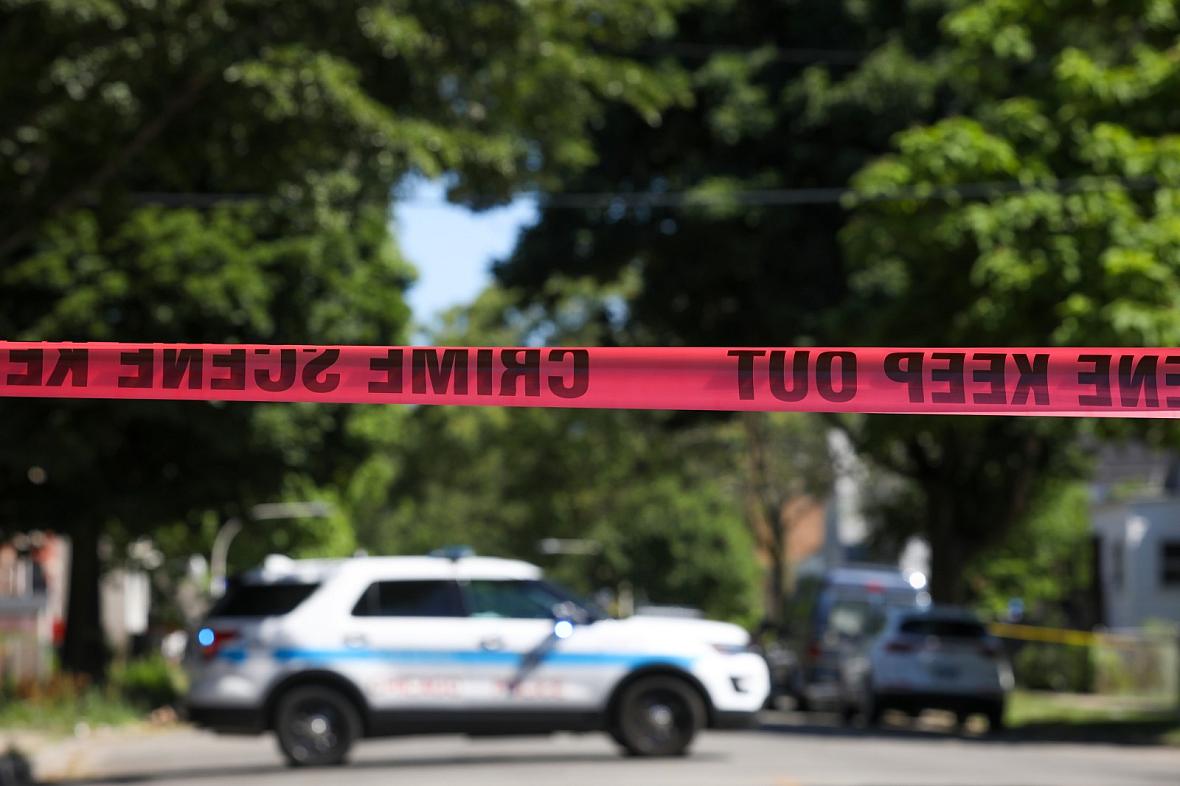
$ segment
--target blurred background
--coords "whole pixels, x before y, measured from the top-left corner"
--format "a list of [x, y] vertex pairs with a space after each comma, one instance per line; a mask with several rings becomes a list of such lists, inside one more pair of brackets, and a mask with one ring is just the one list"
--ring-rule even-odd
[[[0, 338], [11, 339], [363, 344], [1180, 346], [1180, 12], [1170, 0], [761, 0], [0, 0]], [[895, 743], [905, 755], [867, 767], [871, 783], [911, 783], [946, 732], [937, 725], [844, 736], [823, 712], [805, 716], [796, 678], [815, 644], [799, 633], [814, 616], [801, 589], [850, 564], [882, 565], [937, 601], [972, 608], [1002, 637], [1018, 683], [1006, 720], [1029, 763], [986, 777], [1026, 779], [1059, 743], [1150, 743], [1112, 750], [1110, 768], [1066, 774], [1062, 782], [1176, 782], [1180, 718], [1180, 433], [1171, 421], [735, 414], [5, 399], [0, 415], [0, 724], [31, 750], [67, 733], [76, 745], [97, 727], [171, 722], [181, 641], [227, 578], [276, 552], [296, 557], [424, 553], [445, 543], [527, 560], [625, 616], [644, 606], [680, 606], [751, 629], [783, 677], [783, 692], [747, 755], [784, 762], [781, 782], [844, 782], [837, 771], [791, 776], [791, 758], [762, 751], [820, 739], [852, 747], [832, 760]], [[464, 766], [461, 753], [443, 752], [453, 782], [514, 761]]]

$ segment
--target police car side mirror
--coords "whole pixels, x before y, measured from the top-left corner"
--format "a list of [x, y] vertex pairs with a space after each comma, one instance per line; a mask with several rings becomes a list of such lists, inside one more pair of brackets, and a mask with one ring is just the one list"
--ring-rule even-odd
[[553, 636], [559, 639], [568, 638], [573, 632], [575, 626], [586, 622], [585, 612], [575, 604], [567, 602], [563, 602], [553, 605], [552, 610], [554, 621]]
[[587, 620], [587, 615], [584, 609], [571, 602], [566, 601], [554, 604], [551, 608], [551, 613], [554, 620], [567, 620], [575, 624], [584, 624]]

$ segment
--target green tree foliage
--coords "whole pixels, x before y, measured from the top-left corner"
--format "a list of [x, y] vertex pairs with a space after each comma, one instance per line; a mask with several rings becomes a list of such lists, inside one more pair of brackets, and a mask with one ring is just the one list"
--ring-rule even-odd
[[[838, 344], [848, 339], [847, 323], [870, 315], [843, 311], [849, 285], [839, 233], [847, 217], [839, 202], [840, 190], [862, 166], [889, 149], [891, 135], [922, 119], [935, 119], [947, 110], [945, 55], [937, 48], [943, 3], [727, 3], [693, 6], [679, 18], [683, 41], [666, 47], [692, 77], [693, 105], [668, 112], [659, 128], [648, 129], [634, 113], [619, 108], [596, 136], [600, 161], [566, 186], [571, 193], [619, 192], [621, 196], [578, 209], [582, 201], [556, 196], [510, 258], [496, 267], [500, 281], [523, 288], [539, 303], [553, 302], [552, 277], [571, 274], [634, 281], [615, 338], [619, 343], [722, 344]], [[767, 443], [765, 422], [747, 418], [746, 483], [772, 554], [781, 554], [788, 528], [777, 514], [786, 499], [802, 491], [822, 495], [824, 482], [798, 487], [797, 458], [806, 455], [817, 466], [824, 464], [823, 428], [793, 435], [770, 430], [773, 441], [795, 448], [781, 463], [758, 448]], [[771, 582], [781, 588], [787, 581], [785, 565], [773, 565]], [[629, 191], [652, 195], [627, 199]]]
[[818, 416], [795, 413], [743, 413], [740, 418], [740, 442], [745, 454], [740, 470], [743, 475], [749, 518], [761, 549], [767, 556], [769, 575], [766, 584], [767, 618], [778, 622], [783, 610], [782, 605], [792, 581], [789, 574], [788, 553], [793, 530], [799, 525], [794, 517], [800, 501], [827, 498], [833, 479], [833, 465], [827, 440], [828, 430]]
[[874, 309], [866, 325], [873, 336], [905, 340], [924, 330], [913, 320], [911, 303], [922, 302], [947, 343], [1172, 344], [1180, 334], [1176, 269], [1180, 260], [1180, 225], [1176, 187], [1180, 182], [1180, 143], [1171, 99], [1180, 76], [1172, 51], [1180, 25], [1173, 3], [1136, 2], [1107, 4], [1053, 2], [965, 2], [942, 23], [954, 61], [955, 87], [969, 104], [960, 115], [897, 135], [894, 152], [862, 171], [855, 180], [859, 196], [876, 198], [961, 184], [1000, 184], [981, 191], [989, 198], [895, 199], [859, 206], [845, 233], [857, 306]]
[[[689, 10], [680, 28], [700, 34], [700, 44], [679, 54], [692, 76], [695, 103], [644, 137], [622, 119], [599, 134], [601, 162], [569, 188], [575, 191], [676, 191], [677, 198], [621, 199], [578, 211], [556, 199], [513, 256], [497, 268], [501, 281], [531, 287], [539, 299], [554, 268], [608, 278], [632, 270], [641, 281], [626, 327], [631, 337], [670, 343], [934, 345], [1175, 344], [1177, 337], [1177, 223], [1175, 7], [1169, 2], [959, 0], [903, 3], [735, 4]], [[1084, 466], [1069, 448], [1084, 423], [1028, 419], [866, 417], [842, 421], [860, 452], [905, 482], [885, 508], [890, 535], [924, 534], [933, 546], [935, 596], [953, 602], [969, 593], [963, 569], [1026, 518], [1052, 478], [1075, 475]], [[847, 186], [856, 196], [830, 205]]]
[[627, 314], [628, 340], [643, 343], [752, 345], [834, 340], [841, 334], [831, 308], [844, 297], [843, 255], [836, 235], [845, 218], [831, 187], [839, 187], [874, 156], [887, 151], [892, 133], [943, 111], [941, 61], [927, 56], [937, 41], [938, 2], [746, 2], [731, 0], [694, 5], [680, 16], [676, 41], [639, 50], [637, 57], [673, 56], [690, 77], [692, 105], [666, 112], [659, 127], [648, 126], [637, 113], [618, 107], [595, 132], [598, 163], [564, 185], [565, 192], [542, 204], [542, 221], [524, 235], [515, 253], [497, 267], [499, 280], [545, 299], [545, 282], [553, 275], [590, 275], [605, 282], [636, 273], [640, 282]]
[[198, 0], [37, 2], [4, 0], [0, 41], [3, 63], [0, 121], [0, 243], [4, 255], [40, 236], [42, 221], [72, 208], [93, 206], [97, 212], [122, 214], [126, 200], [147, 194], [261, 194], [309, 204], [367, 199], [384, 205], [392, 184], [407, 170], [459, 173], [457, 191], [495, 196], [591, 159], [585, 127], [601, 114], [604, 99], [624, 101], [654, 123], [660, 109], [681, 91], [676, 74], [600, 52], [607, 46], [633, 45], [670, 32], [675, 0], [642, 3], [389, 0], [282, 2], [275, 0]]
[[[467, 543], [483, 554], [513, 556], [544, 564], [558, 578], [586, 593], [629, 583], [637, 595], [655, 602], [696, 605], [717, 616], [751, 622], [759, 612], [759, 568], [743, 509], [744, 496], [737, 465], [741, 455], [740, 437], [721, 420], [689, 431], [669, 429], [670, 414], [620, 411], [424, 407], [411, 410], [366, 407], [352, 424], [381, 447], [356, 471], [344, 494], [360, 543], [375, 553], [422, 553], [445, 544]], [[510, 295], [495, 289], [485, 292], [472, 307], [454, 313], [436, 337], [443, 344], [495, 343], [518, 344], [531, 335], [565, 345], [594, 336], [601, 303], [590, 287], [566, 287], [557, 316], [516, 308]], [[597, 554], [544, 557], [538, 550], [539, 540], [551, 537], [595, 540], [601, 548]]]
[[1089, 490], [1083, 483], [1055, 483], [1035, 504], [1029, 516], [1020, 522], [998, 547], [978, 555], [968, 567], [965, 578], [974, 591], [979, 608], [992, 619], [1006, 617], [1010, 598], [1020, 598], [1024, 603], [1026, 619], [1037, 624], [1086, 627], [1093, 623], [1091, 603], [1093, 556]]
[[[346, 227], [306, 226], [299, 234], [284, 218], [245, 205], [208, 210], [151, 206], [134, 209], [110, 236], [85, 212], [57, 221], [31, 254], [2, 270], [5, 334], [14, 338], [73, 338], [192, 341], [211, 340], [382, 342], [399, 338], [407, 313], [400, 294], [410, 273], [388, 240], [383, 211], [357, 215]], [[259, 406], [199, 403], [9, 400], [4, 403], [4, 447], [0, 457], [8, 479], [2, 504], [4, 520], [20, 526], [44, 526], [68, 532], [74, 540], [71, 615], [74, 634], [88, 617], [78, 604], [90, 604], [90, 618], [97, 616], [97, 593], [88, 587], [98, 574], [93, 556], [100, 530], [117, 521], [131, 535], [174, 521], [190, 520], [212, 507], [228, 515], [282, 492], [292, 471], [327, 480], [346, 469], [361, 446], [346, 439], [341, 428], [348, 415], [344, 408]], [[84, 645], [68, 634], [66, 655], [99, 651], [96, 625]], [[43, 467], [48, 481], [36, 486], [25, 477], [29, 466]]]
[[[608, 52], [668, 34], [677, 2], [536, 2], [181, 0], [143, 2], [1, 0], [0, 5], [0, 334], [9, 339], [244, 341], [287, 343], [389, 343], [402, 338], [408, 313], [400, 295], [413, 275], [396, 251], [388, 232], [390, 194], [405, 173], [454, 173], [454, 194], [500, 198], [516, 187], [544, 184], [591, 159], [588, 130], [610, 102], [626, 103], [651, 122], [685, 92], [675, 72]], [[74, 560], [64, 665], [97, 675], [102, 668], [97, 592], [97, 539], [103, 529], [135, 534], [179, 520], [201, 531], [202, 511], [242, 512], [252, 502], [342, 482], [370, 450], [343, 408], [195, 404], [8, 401], [0, 425], [0, 511], [6, 526], [49, 526], [74, 536]], [[345, 549], [350, 538], [323, 540], [317, 524], [281, 526], [291, 549]], [[44, 468], [48, 482], [30, 483], [29, 466]]]
[[[848, 337], [869, 343], [1005, 346], [1041, 345], [1174, 345], [1180, 337], [1176, 306], [1180, 299], [1180, 203], [1176, 191], [1180, 148], [1172, 99], [1180, 74], [1171, 54], [1180, 26], [1172, 3], [1136, 2], [1104, 5], [1064, 2], [961, 2], [942, 21], [954, 89], [963, 107], [958, 115], [896, 135], [893, 152], [864, 169], [854, 179], [859, 201], [843, 234], [849, 267]], [[1029, 419], [969, 420], [924, 419], [868, 420], [857, 439], [868, 453], [918, 482], [921, 492], [902, 525], [928, 534], [934, 548], [934, 590], [946, 598], [963, 595], [962, 568], [977, 553], [995, 545], [1032, 510], [1045, 480], [1078, 468], [1067, 450], [1083, 423]]]
[[[1017, 523], [1001, 543], [974, 556], [963, 577], [977, 599], [975, 604], [988, 619], [1006, 619], [1011, 599], [1019, 599], [1025, 605], [1022, 621], [1033, 624], [1088, 629], [1099, 621], [1101, 610], [1095, 607], [1094, 542], [1091, 525], [1091, 492], [1085, 483], [1051, 481], [1026, 518]], [[1055, 643], [1024, 642], [1013, 645], [1013, 668], [1018, 685], [1032, 689], [1083, 692], [1092, 690], [1096, 652], [1086, 646], [1074, 646]]]
[[[542, 221], [525, 233], [513, 255], [496, 266], [499, 281], [525, 290], [536, 303], [553, 305], [560, 297], [553, 278], [570, 275], [629, 282], [620, 318], [601, 320], [610, 340], [625, 344], [692, 344], [838, 343], [847, 284], [838, 232], [846, 217], [830, 187], [845, 185], [859, 168], [888, 149], [892, 134], [921, 119], [938, 117], [945, 109], [943, 56], [936, 49], [942, 4], [734, 2], [693, 5], [679, 16], [677, 40], [638, 51], [636, 57], [673, 57], [689, 75], [692, 105], [668, 111], [657, 128], [623, 107], [611, 112], [594, 137], [599, 160], [542, 206]], [[809, 418], [800, 421], [748, 418], [738, 461], [749, 508], [747, 516], [770, 563], [769, 610], [773, 615], [789, 576], [782, 558], [791, 523], [780, 516], [785, 501], [804, 492], [821, 497], [826, 492], [824, 429]]]

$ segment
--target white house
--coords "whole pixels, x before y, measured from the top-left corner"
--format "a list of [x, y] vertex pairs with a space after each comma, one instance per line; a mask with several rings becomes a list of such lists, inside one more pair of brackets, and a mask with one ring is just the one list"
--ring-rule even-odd
[[1116, 628], [1138, 626], [1152, 620], [1180, 622], [1180, 499], [1173, 497], [1115, 502], [1096, 505], [1093, 512], [1093, 526], [1099, 552], [1099, 580], [1103, 602], [1103, 618], [1108, 626]]

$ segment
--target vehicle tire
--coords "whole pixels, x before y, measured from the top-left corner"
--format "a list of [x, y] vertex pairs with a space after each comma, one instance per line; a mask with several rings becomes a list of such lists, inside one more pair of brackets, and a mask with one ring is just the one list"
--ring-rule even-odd
[[800, 674], [797, 670], [793, 674], [786, 693], [793, 701], [793, 709], [798, 712], [810, 712], [809, 702], [806, 695], [805, 686]]
[[608, 734], [615, 743], [622, 748], [627, 755], [632, 755], [632, 752], [628, 748], [626, 739], [621, 730], [616, 722], [609, 726], [607, 730]]
[[851, 726], [857, 715], [857, 708], [855, 704], [846, 699], [842, 699], [839, 710], [840, 719], [843, 726]]
[[988, 734], [994, 734], [1001, 733], [1005, 728], [1005, 706], [1003, 700], [990, 706], [985, 713], [988, 723]]
[[684, 680], [670, 676], [651, 676], [641, 678], [625, 688], [619, 698], [611, 735], [629, 754], [637, 756], [672, 756], [684, 754], [706, 719], [705, 705], [697, 691]]
[[290, 766], [329, 766], [343, 763], [354, 741], [362, 735], [362, 725], [357, 708], [349, 698], [337, 690], [326, 686], [307, 685], [293, 688], [281, 695], [276, 708], [274, 728], [280, 749]]
[[867, 684], [864, 691], [861, 707], [861, 712], [865, 727], [871, 728], [880, 725], [881, 719], [884, 712], [878, 697]]

